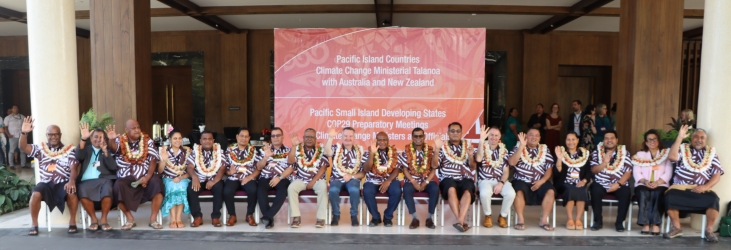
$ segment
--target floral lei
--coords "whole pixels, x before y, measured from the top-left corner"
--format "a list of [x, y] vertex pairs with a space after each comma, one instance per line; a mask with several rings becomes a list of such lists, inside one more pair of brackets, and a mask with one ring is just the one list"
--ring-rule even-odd
[[424, 156], [422, 158], [422, 163], [418, 164], [417, 160], [416, 151], [414, 144], [410, 143], [411, 144], [406, 145], [405, 150], [407, 161], [411, 163], [410, 173], [413, 175], [418, 175], [422, 177], [425, 177], [429, 175], [431, 171], [431, 166], [430, 168], [429, 162], [432, 156], [430, 155], [432, 150], [429, 145], [425, 143], [423, 147]]
[[[166, 168], [170, 170], [176, 174], [176, 175], [180, 175], [184, 174], [187, 167], [186, 163], [186, 159], [188, 159], [190, 152], [190, 148], [186, 146], [184, 146], [180, 149], [185, 153], [185, 157], [183, 159], [182, 164], [178, 165], [174, 164], [170, 159], [172, 157], [168, 157], [166, 161]], [[164, 153], [167, 153], [167, 150], [164, 150]]]
[[310, 161], [306, 161], [306, 155], [304, 149], [303, 143], [299, 143], [301, 144], [296, 145], [295, 149], [297, 161], [298, 165], [303, 169], [308, 172], [317, 172], [318, 170], [317, 166], [318, 166], [321, 160], [321, 157], [324, 151], [322, 144], [318, 144], [315, 148], [315, 153]]
[[576, 168], [580, 168], [584, 166], [588, 160], [590, 155], [587, 149], [586, 149], [582, 147], [578, 147], [576, 150], [581, 152], [581, 156], [577, 159], [572, 159], [567, 150], [562, 146], [561, 145], [562, 152], [563, 152], [561, 161], [569, 167]]
[[137, 153], [133, 153], [130, 145], [128, 135], [125, 133], [119, 137], [120, 142], [121, 154], [124, 161], [130, 163], [131, 165], [135, 165], [142, 164], [146, 161], [148, 153], [148, 146], [145, 139], [148, 137], [145, 133], [141, 133], [139, 140], [139, 149]]
[[455, 155], [450, 146], [448, 142], [443, 145], [442, 149], [445, 153], [447, 160], [454, 164], [463, 164], [466, 162], [467, 158], [467, 140], [461, 140], [461, 144], [462, 150], [460, 155], [459, 156]]
[[[374, 160], [373, 165], [371, 172], [376, 175], [382, 177], [387, 177], [394, 169], [396, 165], [396, 161], [393, 159], [397, 158], [396, 151], [392, 146], [388, 146], [386, 153], [388, 157], [388, 161], [384, 164], [380, 161], [380, 154], [378, 153]], [[386, 166], [385, 170], [380, 166]]]
[[[245, 152], [247, 152], [246, 156], [242, 159], [239, 159], [238, 155], [234, 152], [234, 149], [239, 145], [235, 144], [231, 144], [233, 145], [229, 147], [228, 153], [231, 161], [231, 164], [237, 167], [246, 167], [246, 165], [250, 165], [254, 161], [255, 151], [255, 147], [251, 145], [248, 145]], [[241, 172], [246, 172], [246, 169], [242, 169], [238, 171]]]
[[[616, 159], [614, 163], [610, 164], [607, 166], [606, 171], [607, 173], [612, 174], [619, 172], [622, 168], [620, 167], [624, 164], [626, 157], [625, 157], [627, 153], [624, 145], [618, 145], [615, 151], [616, 153]], [[604, 147], [602, 142], [597, 145], [597, 148], [598, 152], [597, 152], [599, 164], [603, 162]]]
[[499, 143], [498, 146], [498, 155], [497, 159], [493, 160], [493, 151], [490, 147], [488, 143], [483, 143], [483, 148], [484, 158], [486, 162], [486, 166], [487, 165], [494, 168], [498, 168], [502, 163], [504, 158], [507, 154], [508, 153], [506, 147], [503, 143]]
[[45, 142], [41, 142], [43, 156], [52, 160], [57, 160], [66, 156], [76, 148], [72, 145], [72, 144], [64, 146], [63, 148], [57, 151], [51, 151], [47, 144]]
[[[287, 151], [282, 153], [277, 153], [271, 156], [270, 159], [275, 162], [285, 162], [288, 160], [288, 156], [290, 152], [291, 151]], [[286, 147], [282, 146], [282, 147], [286, 149]]]
[[631, 159], [633, 166], [646, 167], [650, 167], [661, 164], [666, 160], [669, 154], [669, 150], [667, 149], [662, 149], [657, 156], [651, 159], [642, 158], [637, 155], [639, 154], [635, 154]]
[[211, 161], [208, 168], [204, 161], [204, 156], [202, 146], [197, 144], [194, 145], [196, 169], [196, 172], [204, 176], [209, 177], [215, 176], [221, 166], [221, 160], [223, 153], [218, 143], [214, 143], [212, 148], [213, 152]]
[[538, 168], [539, 167], [545, 163], [547, 153], [546, 153], [548, 150], [546, 145], [544, 144], [539, 144], [537, 148], [539, 150], [538, 151], [535, 157], [531, 157], [528, 150], [527, 146], [523, 148], [523, 149], [520, 156], [521, 161], [525, 164], [534, 168]]
[[698, 173], [707, 170], [712, 164], [713, 159], [715, 158], [716, 152], [715, 147], [706, 146], [705, 149], [706, 152], [703, 158], [699, 164], [695, 163], [692, 157], [691, 146], [688, 144], [684, 144], [681, 148], [681, 153], [683, 156], [683, 161], [685, 165], [689, 166], [691, 171]]
[[340, 144], [336, 149], [334, 153], [333, 160], [333, 166], [339, 170], [341, 174], [347, 174], [352, 175], [356, 174], [359, 170], [359, 165], [360, 165], [363, 152], [363, 148], [359, 145], [353, 145], [353, 149], [355, 150], [355, 156], [357, 156], [353, 159], [355, 166], [349, 169], [343, 166], [344, 152], [344, 145]]

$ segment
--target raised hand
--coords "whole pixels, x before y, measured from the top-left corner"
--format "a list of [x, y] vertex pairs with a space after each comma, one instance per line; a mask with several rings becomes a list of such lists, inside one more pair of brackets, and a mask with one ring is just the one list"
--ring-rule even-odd
[[678, 134], [678, 138], [682, 139], [681, 140], [686, 138], [688, 135], [689, 125], [682, 125], [680, 129]]
[[34, 124], [34, 119], [30, 116], [29, 116], [24, 119], [21, 130], [24, 133], [29, 133], [33, 131], [34, 127], [33, 122]]
[[91, 133], [89, 130], [89, 124], [85, 122], [81, 124], [80, 123], [81, 138], [82, 140], [86, 140], [90, 137]]
[[106, 140], [102, 140], [102, 144], [101, 147], [102, 153], [106, 156], [108, 155], [108, 151], [107, 142]]
[[377, 145], [377, 141], [375, 140], [374, 139], [371, 143], [370, 148], [370, 152], [377, 152], [378, 147]]
[[291, 136], [292, 147], [293, 146], [295, 146], [300, 144], [300, 143], [297, 133], [293, 133]]
[[556, 146], [555, 148], [555, 152], [554, 150], [556, 156], [559, 157], [561, 157], [563, 155], [563, 151], [561, 146]]
[[487, 139], [488, 135], [488, 129], [485, 124], [481, 126], [480, 138], [480, 142], [484, 142]]
[[599, 152], [599, 153], [603, 154], [603, 158], [602, 163], [603, 165], [607, 165], [608, 166], [610, 161], [611, 155], [609, 153], [605, 153]]
[[335, 139], [337, 137], [338, 133], [335, 128], [330, 128], [328, 134], [329, 138], [331, 139]]
[[119, 136], [116, 133], [116, 125], [108, 125], [105, 130], [105, 131], [107, 134], [108, 138], [113, 140], [117, 138]]
[[438, 135], [436, 139], [435, 137], [434, 144], [436, 149], [440, 149], [444, 144], [444, 142]]
[[169, 158], [169, 156], [167, 152], [167, 146], [163, 146], [159, 155], [160, 155], [161, 161], [166, 162]]
[[271, 147], [268, 143], [264, 143], [262, 149], [264, 152], [264, 158], [267, 159], [272, 156], [274, 155], [274, 154], [271, 149]]
[[522, 132], [521, 131], [518, 135], [518, 138], [521, 145], [525, 146], [526, 144], [526, 134]]

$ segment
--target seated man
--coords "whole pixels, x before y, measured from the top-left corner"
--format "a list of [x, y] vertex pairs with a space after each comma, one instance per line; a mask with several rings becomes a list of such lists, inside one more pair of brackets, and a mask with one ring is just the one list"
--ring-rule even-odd
[[[258, 201], [262, 215], [261, 221], [265, 226], [266, 230], [274, 227], [274, 216], [278, 213], [287, 197], [287, 190], [290, 183], [289, 177], [293, 170], [287, 162], [290, 151], [289, 147], [283, 145], [283, 129], [276, 127], [271, 130], [271, 145], [266, 144], [260, 149], [263, 153], [263, 160], [257, 162], [257, 168], [261, 173], [258, 180], [257, 195]], [[271, 207], [268, 200], [268, 192], [273, 189], [277, 191]]]
[[[96, 128], [91, 131], [89, 129], [89, 124], [81, 124], [81, 140], [75, 153], [77, 160], [81, 162], [80, 174], [77, 178], [78, 183], [78, 195], [82, 205], [91, 218], [90, 231], [98, 231], [100, 224], [103, 231], [107, 231], [112, 229], [108, 222], [107, 218], [112, 205], [113, 189], [113, 182], [117, 177], [116, 173], [117, 167], [114, 156], [108, 152], [106, 133], [101, 128]], [[94, 202], [101, 202], [101, 222], [97, 219]], [[86, 146], [88, 140], [90, 140], [92, 146]]]
[[631, 196], [631, 192], [628, 181], [632, 176], [633, 167], [630, 156], [624, 145], [618, 145], [617, 138], [617, 133], [611, 129], [605, 133], [603, 142], [598, 144], [596, 150], [592, 153], [590, 161], [591, 169], [594, 176], [594, 181], [590, 186], [591, 205], [593, 211], [594, 221], [591, 230], [596, 231], [602, 228], [603, 219], [602, 214], [602, 200], [606, 194], [612, 194], [618, 198], [618, 209], [615, 226], [617, 232], [622, 232], [625, 230], [623, 224], [628, 212]]
[[187, 160], [187, 171], [192, 180], [187, 190], [187, 195], [191, 213], [194, 219], [190, 227], [198, 227], [203, 223], [199, 198], [200, 192], [204, 190], [211, 191], [213, 196], [213, 210], [211, 214], [213, 227], [221, 227], [222, 225], [220, 218], [223, 201], [223, 182], [221, 182], [228, 165], [228, 158], [224, 157], [223, 150], [219, 144], [214, 142], [213, 132], [209, 131], [202, 131], [200, 139], [201, 145], [194, 145], [192, 151]]
[[299, 192], [306, 190], [314, 190], [317, 196], [316, 228], [321, 228], [325, 226], [325, 221], [327, 214], [328, 192], [327, 184], [325, 178], [326, 171], [330, 164], [324, 153], [324, 149], [322, 145], [317, 143], [316, 132], [313, 128], [307, 128], [304, 133], [304, 144], [301, 144], [295, 133], [292, 138], [292, 144], [294, 148], [294, 153], [289, 154], [288, 163], [294, 166], [296, 172], [293, 176], [293, 179], [288, 188], [289, 206], [291, 216], [293, 217], [291, 225], [292, 228], [299, 228], [301, 223], [299, 204]]
[[119, 207], [127, 221], [120, 229], [129, 230], [137, 225], [131, 211], [136, 211], [141, 203], [152, 201], [149, 227], [156, 229], [162, 229], [162, 225], [156, 221], [163, 199], [163, 185], [160, 175], [155, 173], [159, 156], [153, 140], [146, 134], [141, 132], [141, 128], [136, 120], [128, 120], [125, 125], [125, 133], [119, 136], [115, 133], [116, 126], [112, 125], [108, 126], [106, 130], [109, 141], [110, 151], [115, 152], [117, 167], [117, 181], [115, 181], [113, 191]]
[[232, 226], [237, 222], [236, 215], [234, 197], [237, 191], [242, 189], [246, 192], [247, 200], [247, 205], [246, 222], [251, 226], [258, 226], [254, 217], [257, 201], [257, 188], [258, 184], [257, 179], [259, 175], [260, 171], [256, 169], [257, 162], [262, 160], [263, 155], [250, 144], [250, 136], [249, 129], [245, 127], [241, 127], [236, 137], [237, 143], [229, 147], [228, 151], [226, 155], [230, 164], [229, 167], [228, 179], [224, 182], [224, 200], [229, 216], [226, 226]]
[[710, 242], [718, 242], [718, 238], [713, 232], [712, 228], [719, 214], [719, 197], [711, 188], [720, 181], [720, 176], [724, 174], [720, 161], [714, 148], [707, 145], [707, 132], [701, 128], [697, 129], [692, 133], [691, 145], [681, 144], [683, 139], [687, 137], [688, 125], [684, 125], [680, 130], [677, 138], [669, 152], [668, 159], [677, 163], [674, 173], [674, 181], [665, 194], [665, 202], [672, 225], [672, 229], [663, 236], [667, 238], [675, 238], [683, 235], [679, 219], [680, 212], [704, 213], [707, 217], [707, 222], [705, 230], [705, 239]]
[[470, 225], [464, 221], [470, 206], [475, 200], [474, 172], [476, 167], [474, 159], [474, 150], [471, 143], [462, 139], [462, 125], [456, 121], [448, 125], [448, 142], [444, 143], [438, 136], [435, 140], [435, 151], [432, 164], [433, 167], [438, 167], [438, 176], [440, 180], [440, 188], [443, 199], [447, 201], [458, 222], [452, 225], [459, 231], [464, 232], [471, 228]]
[[514, 177], [512, 185], [516, 193], [516, 197], [514, 201], [515, 210], [518, 217], [518, 223], [513, 227], [517, 230], [525, 230], [524, 210], [526, 205], [541, 205], [542, 211], [539, 224], [541, 228], [547, 231], [553, 231], [554, 229], [548, 219], [552, 211], [553, 204], [555, 199], [555, 193], [553, 185], [547, 181], [551, 179], [554, 160], [548, 148], [545, 144], [540, 144], [540, 131], [536, 128], [529, 128], [527, 134], [521, 133], [518, 135], [519, 143], [508, 155], [510, 165], [515, 167]]
[[70, 210], [70, 216], [68, 233], [77, 233], [76, 219], [78, 204], [78, 200], [75, 184], [77, 173], [78, 162], [75, 157], [74, 146], [70, 145], [64, 146], [61, 142], [61, 131], [59, 127], [55, 125], [49, 125], [46, 131], [47, 143], [41, 143], [41, 145], [27, 144], [27, 135], [33, 131], [33, 125], [34, 119], [29, 116], [23, 120], [19, 142], [20, 149], [26, 154], [36, 158], [39, 163], [39, 172], [40, 180], [32, 192], [29, 204], [31, 213], [32, 225], [28, 235], [38, 235], [38, 214], [40, 210], [40, 202], [45, 201], [50, 211], [57, 207], [63, 214], [65, 207], [65, 202], [67, 202]]
[[499, 128], [495, 127], [486, 128], [483, 124], [481, 131], [480, 142], [478, 148], [478, 152], [475, 157], [480, 167], [478, 169], [478, 186], [480, 193], [480, 200], [483, 206], [483, 211], [485, 215], [483, 226], [489, 228], [493, 227], [492, 212], [491, 206], [493, 194], [499, 194], [503, 197], [500, 213], [498, 220], [499, 227], [504, 228], [508, 227], [507, 217], [511, 210], [516, 195], [511, 183], [507, 181], [509, 176], [508, 153], [509, 151], [503, 143], [500, 143], [501, 133]]
[[336, 227], [339, 223], [340, 215], [340, 192], [345, 189], [349, 194], [351, 207], [350, 212], [352, 226], [359, 226], [358, 213], [358, 209], [360, 202], [361, 179], [366, 175], [363, 167], [368, 161], [369, 152], [364, 150], [362, 146], [354, 144], [354, 137], [355, 131], [352, 127], [347, 127], [342, 129], [342, 142], [337, 144], [333, 144], [333, 140], [338, 134], [336, 130], [331, 128], [329, 131], [329, 137], [324, 148], [326, 156], [332, 157], [332, 175], [330, 179], [329, 199], [332, 207], [332, 216], [331, 225]]
[[[369, 212], [373, 217], [368, 226], [373, 227], [378, 226], [383, 220], [384, 226], [389, 227], [393, 226], [392, 220], [393, 214], [401, 200], [401, 186], [399, 181], [394, 181], [398, 176], [400, 172], [397, 166], [398, 158], [396, 149], [389, 145], [388, 135], [384, 132], [379, 132], [376, 137], [376, 141], [371, 144], [369, 160], [366, 164], [366, 181], [363, 187], [363, 194], [364, 200]], [[376, 197], [377, 192], [384, 193], [388, 192], [388, 201], [387, 206], [384, 212], [384, 216], [382, 221], [378, 208]]]
[[432, 166], [431, 162], [434, 152], [434, 148], [425, 143], [425, 134], [423, 129], [417, 127], [412, 130], [412, 143], [406, 145], [404, 151], [399, 156], [398, 163], [404, 175], [403, 197], [410, 214], [412, 215], [412, 221], [409, 226], [410, 229], [415, 229], [419, 227], [420, 222], [416, 213], [415, 203], [413, 194], [416, 192], [427, 192], [429, 196], [428, 205], [428, 216], [425, 222], [425, 226], [431, 229], [435, 229], [435, 224], [432, 218], [439, 198], [439, 188], [436, 182], [432, 182], [436, 174], [436, 169]]

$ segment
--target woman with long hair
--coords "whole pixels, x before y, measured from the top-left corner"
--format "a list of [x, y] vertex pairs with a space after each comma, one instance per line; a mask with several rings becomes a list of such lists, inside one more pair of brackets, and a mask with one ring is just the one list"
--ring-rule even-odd
[[[659, 134], [657, 130], [651, 129], [644, 134], [644, 141], [642, 150], [632, 157], [633, 168], [633, 175], [636, 182], [635, 187], [635, 192], [638, 198], [639, 210], [637, 224], [643, 227], [641, 231], [642, 234], [660, 235], [660, 226], [662, 222], [664, 194], [668, 187], [668, 184], [673, 173], [672, 162], [668, 160], [669, 150], [661, 143]], [[649, 230], [652, 226], [652, 231]]]
[[170, 228], [185, 228], [181, 218], [182, 213], [190, 214], [187, 196], [187, 189], [190, 182], [191, 181], [187, 172], [187, 161], [188, 157], [191, 152], [190, 148], [182, 146], [183, 139], [180, 131], [174, 130], [169, 133], [170, 143], [170, 147], [163, 146], [160, 152], [160, 160], [158, 164], [158, 172], [163, 173], [163, 181], [165, 188], [165, 194], [161, 209], [163, 217], [170, 215]]

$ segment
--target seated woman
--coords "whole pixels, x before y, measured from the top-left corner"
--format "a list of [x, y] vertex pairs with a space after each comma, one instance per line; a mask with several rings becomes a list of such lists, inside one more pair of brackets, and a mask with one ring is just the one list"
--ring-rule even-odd
[[186, 171], [187, 167], [187, 161], [188, 157], [191, 152], [190, 148], [182, 146], [182, 134], [176, 129], [169, 133], [170, 143], [169, 147], [163, 146], [160, 155], [161, 159], [158, 164], [158, 171], [163, 173], [163, 181], [165, 188], [165, 195], [162, 206], [162, 217], [166, 216], [170, 213], [170, 228], [185, 228], [181, 218], [182, 213], [190, 214], [190, 211], [187, 199], [187, 188], [190, 182], [188, 174]]
[[[566, 148], [558, 145], [555, 149], [555, 153], [560, 160], [556, 161], [554, 185], [558, 193], [562, 194], [563, 205], [566, 207], [568, 218], [566, 225], [569, 230], [582, 230], [583, 226], [581, 219], [588, 201], [588, 195], [587, 184], [589, 179], [590, 167], [589, 160], [590, 152], [586, 149], [578, 146], [580, 138], [575, 132], [569, 131], [566, 137]], [[573, 219], [572, 212], [574, 205], [576, 205], [576, 220]]]
[[[664, 195], [673, 172], [672, 163], [668, 160], [669, 150], [665, 148], [659, 140], [660, 137], [658, 131], [651, 129], [644, 134], [644, 141], [642, 150], [632, 157], [632, 162], [634, 167], [633, 174], [636, 182], [635, 187], [635, 194], [637, 195], [639, 208], [638, 213], [638, 225], [642, 226], [641, 234], [660, 235], [660, 227], [662, 220]], [[649, 230], [652, 225], [652, 231]]]

